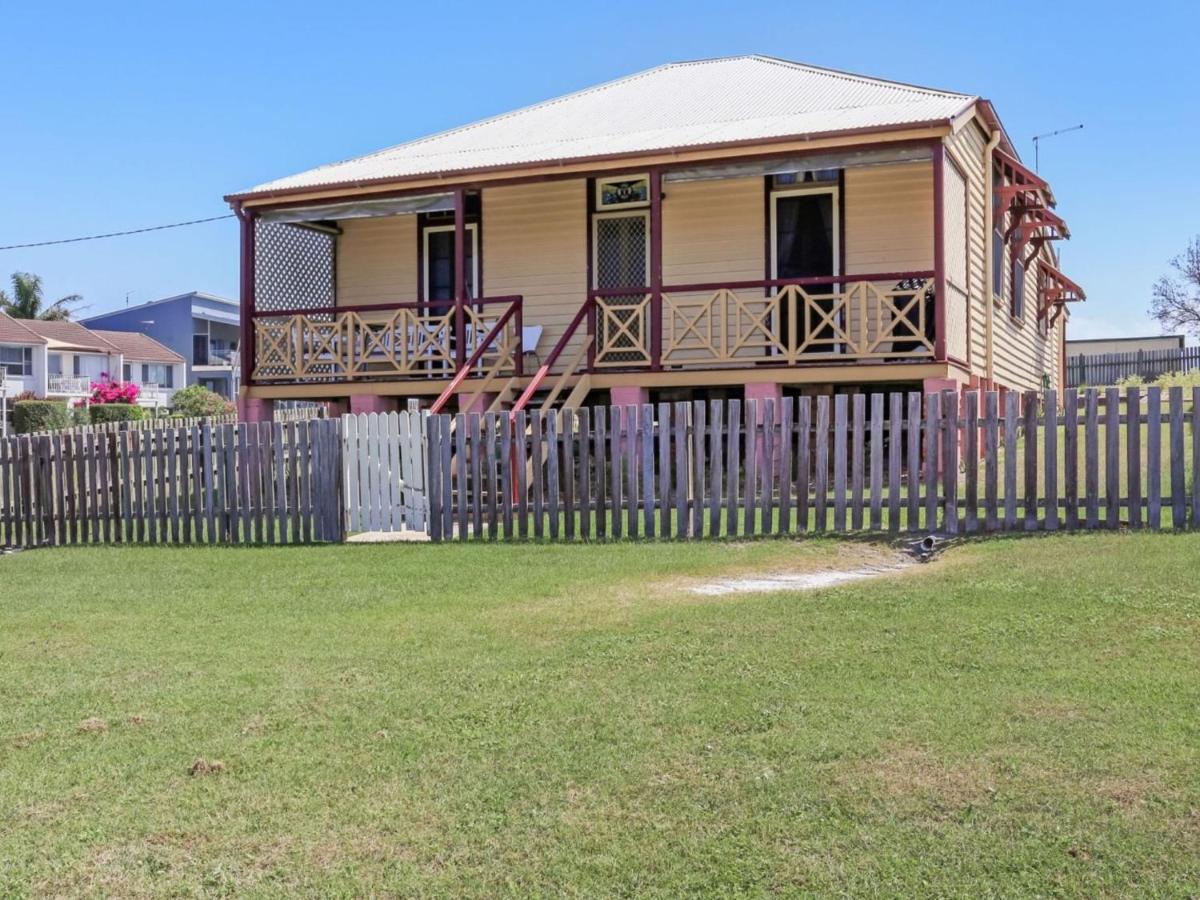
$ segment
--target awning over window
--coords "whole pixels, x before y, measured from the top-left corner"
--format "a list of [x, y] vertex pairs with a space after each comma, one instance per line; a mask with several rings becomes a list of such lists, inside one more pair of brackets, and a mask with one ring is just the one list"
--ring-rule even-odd
[[919, 161], [932, 159], [932, 150], [927, 146], [883, 149], [821, 153], [802, 156], [723, 165], [700, 166], [671, 170], [663, 174], [663, 182], [676, 182], [754, 177], [821, 171]]
[[1018, 254], [1023, 254], [1025, 246], [1029, 245], [1031, 250], [1023, 259], [1023, 266], [1027, 270], [1046, 242], [1070, 238], [1070, 233], [1065, 221], [1052, 210], [1056, 202], [1048, 183], [1007, 153], [998, 149], [993, 154], [1000, 177], [994, 186], [994, 226], [1000, 228], [1008, 215], [1008, 227], [1004, 234], [1005, 241], [1012, 244]]
[[1081, 302], [1087, 298], [1081, 287], [1063, 274], [1060, 270], [1043, 260], [1039, 264], [1039, 293], [1040, 297], [1039, 318], [1050, 315], [1050, 324], [1053, 325], [1065, 307], [1066, 302]]
[[265, 222], [293, 224], [359, 218], [400, 215], [452, 210], [454, 203], [452, 192], [410, 197], [354, 200], [330, 204], [296, 207], [265, 211], [260, 214], [260, 219]]

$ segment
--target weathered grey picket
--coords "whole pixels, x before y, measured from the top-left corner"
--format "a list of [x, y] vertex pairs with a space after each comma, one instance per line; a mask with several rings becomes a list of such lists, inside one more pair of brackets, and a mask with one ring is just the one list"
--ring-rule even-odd
[[299, 422], [208, 425], [112, 432], [24, 435], [0, 440], [0, 545], [25, 547], [96, 543], [288, 543], [341, 541], [344, 531], [342, 504], [342, 448], [337, 421], [316, 420]]
[[589, 540], [742, 537], [771, 534], [926, 531], [961, 533], [1131, 527], [1191, 528], [1200, 523], [1200, 492], [1191, 473], [1200, 469], [1200, 390], [1134, 389], [1057, 393], [864, 394], [630, 407], [601, 407], [499, 416], [506, 429], [470, 416], [429, 418], [430, 502], [432, 538]]

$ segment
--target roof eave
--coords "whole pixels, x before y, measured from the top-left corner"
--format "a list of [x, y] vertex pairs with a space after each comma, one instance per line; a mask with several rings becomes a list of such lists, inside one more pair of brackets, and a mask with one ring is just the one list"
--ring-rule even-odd
[[978, 101], [972, 98], [964, 108], [952, 116], [904, 123], [780, 136], [770, 138], [662, 147], [623, 153], [560, 158], [457, 170], [446, 170], [404, 176], [363, 179], [260, 191], [247, 191], [228, 194], [222, 199], [235, 208], [247, 201], [262, 201], [303, 195], [377, 187], [398, 186], [412, 182], [445, 181], [448, 185], [468, 181], [475, 176], [595, 162], [612, 162], [662, 154], [674, 154], [746, 147], [767, 147], [779, 144], [864, 135], [875, 135], [951, 126], [961, 113]]

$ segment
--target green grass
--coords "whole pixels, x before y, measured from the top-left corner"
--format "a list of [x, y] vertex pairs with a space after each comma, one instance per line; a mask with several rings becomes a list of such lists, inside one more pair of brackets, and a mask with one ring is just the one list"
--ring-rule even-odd
[[[0, 559], [0, 895], [572, 895], [1195, 896], [1200, 879], [1200, 591], [1200, 535], [1100, 534], [986, 541], [952, 548], [941, 561], [891, 578], [812, 593], [698, 597], [680, 590], [686, 580], [720, 572], [809, 567], [873, 555], [877, 544], [833, 541], [582, 546], [355, 546], [264, 549], [95, 548], [34, 551]], [[194, 759], [222, 760], [224, 772], [190, 776]]]

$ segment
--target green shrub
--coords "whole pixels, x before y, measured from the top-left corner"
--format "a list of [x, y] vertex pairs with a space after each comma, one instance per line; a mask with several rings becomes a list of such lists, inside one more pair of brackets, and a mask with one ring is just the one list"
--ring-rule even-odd
[[1153, 383], [1165, 389], [1172, 387], [1181, 387], [1186, 389], [1190, 389], [1194, 387], [1200, 387], [1200, 370], [1185, 373], [1177, 372], [1166, 373], [1161, 375]]
[[89, 417], [92, 424], [98, 424], [116, 422], [138, 421], [144, 418], [145, 411], [140, 407], [132, 404], [114, 403], [92, 405], [89, 409]]
[[43, 400], [20, 400], [13, 405], [13, 424], [15, 432], [23, 434], [59, 430], [69, 427], [71, 423], [70, 414], [65, 401]]
[[196, 383], [175, 392], [172, 401], [172, 414], [179, 417], [206, 417], [222, 415], [232, 410], [232, 405], [218, 394]]

